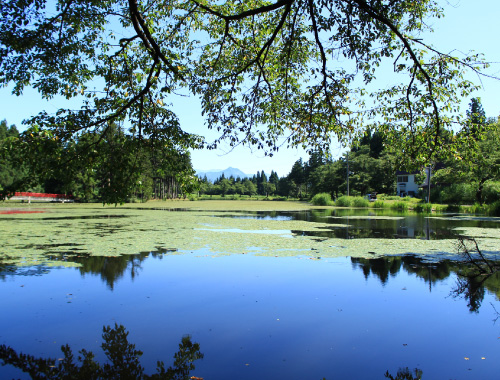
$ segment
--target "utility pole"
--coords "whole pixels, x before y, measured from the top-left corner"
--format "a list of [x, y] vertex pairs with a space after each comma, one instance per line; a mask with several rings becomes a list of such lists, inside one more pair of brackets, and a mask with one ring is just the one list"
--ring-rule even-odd
[[346, 172], [347, 180], [347, 196], [349, 196], [349, 153], [347, 150], [347, 156], [346, 154], [347, 160], [346, 159], [347, 163], [347, 174]]
[[429, 164], [428, 171], [427, 182], [428, 180], [428, 192], [427, 203], [430, 203], [430, 199], [431, 183], [431, 164]]

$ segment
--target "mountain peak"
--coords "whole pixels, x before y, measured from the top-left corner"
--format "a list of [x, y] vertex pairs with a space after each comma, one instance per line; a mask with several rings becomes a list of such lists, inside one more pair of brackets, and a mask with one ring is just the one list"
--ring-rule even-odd
[[226, 178], [233, 176], [235, 178], [239, 177], [242, 178], [246, 178], [251, 177], [240, 170], [232, 167], [228, 167], [227, 169], [221, 170], [216, 169], [208, 170], [195, 170], [198, 177], [202, 178], [206, 176], [209, 181], [213, 182], [222, 176], [223, 173]]

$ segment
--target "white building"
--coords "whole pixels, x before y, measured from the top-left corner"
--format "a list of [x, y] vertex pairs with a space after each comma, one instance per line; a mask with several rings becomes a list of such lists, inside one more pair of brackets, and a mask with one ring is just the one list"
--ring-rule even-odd
[[418, 171], [410, 173], [402, 171], [396, 171], [397, 179], [397, 195], [402, 196], [416, 196], [420, 188], [428, 186], [429, 174], [429, 168], [425, 168], [425, 172], [426, 176], [424, 183], [418, 184], [415, 180], [415, 176], [419, 173]]

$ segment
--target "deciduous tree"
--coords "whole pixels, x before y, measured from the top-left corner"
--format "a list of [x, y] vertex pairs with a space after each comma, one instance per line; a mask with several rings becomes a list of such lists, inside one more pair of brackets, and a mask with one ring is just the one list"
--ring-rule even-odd
[[[476, 142], [478, 151], [474, 162], [462, 159], [461, 154], [445, 162], [445, 167], [437, 171], [433, 179], [433, 183], [448, 185], [467, 184], [472, 187], [475, 193], [476, 202], [483, 203], [484, 199], [483, 191], [486, 181], [500, 181], [500, 153], [498, 149], [500, 145], [500, 121], [488, 125], [488, 131], [483, 139]], [[447, 200], [450, 202], [454, 200]]]
[[[63, 108], [53, 115], [43, 112], [28, 121], [30, 127], [21, 139], [34, 148], [26, 153], [52, 155], [76, 142], [82, 133], [94, 133], [98, 142], [104, 139], [111, 122], [127, 124], [127, 134], [140, 144], [154, 136], [176, 148], [216, 147], [223, 140], [232, 145], [249, 144], [272, 154], [284, 145], [301, 145], [309, 149], [327, 149], [333, 136], [345, 142], [366, 126], [385, 132], [392, 146], [402, 153], [407, 162], [417, 166], [427, 161], [440, 148], [439, 131], [456, 122], [457, 103], [476, 87], [462, 77], [466, 70], [478, 71], [485, 64], [478, 56], [456, 57], [438, 52], [420, 39], [420, 33], [427, 29], [426, 19], [443, 15], [435, 0], [281, 0], [269, 1], [159, 0], [155, 1], [127, 0], [11, 0], [0, 4], [0, 85], [13, 84], [13, 93], [19, 96], [28, 85], [37, 89], [43, 98], [81, 98], [81, 109]], [[212, 142], [182, 130], [169, 104], [172, 95], [179, 92], [199, 96], [207, 126], [220, 131], [220, 137]], [[365, 88], [377, 78], [378, 66], [391, 65], [403, 80], [367, 94]], [[469, 137], [465, 134], [451, 143], [456, 145]], [[453, 146], [443, 150], [453, 152], [457, 148]]]

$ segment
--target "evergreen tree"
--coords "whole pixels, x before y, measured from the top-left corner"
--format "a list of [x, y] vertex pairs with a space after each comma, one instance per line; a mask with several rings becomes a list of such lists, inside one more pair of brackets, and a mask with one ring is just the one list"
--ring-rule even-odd
[[[466, 112], [467, 118], [464, 126], [461, 132], [463, 138], [470, 137], [474, 140], [480, 139], [481, 134], [484, 130], [486, 123], [486, 116], [479, 97], [475, 98], [472, 98], [469, 104], [469, 108]], [[471, 141], [470, 146], [472, 147], [475, 145]]]
[[23, 163], [23, 157], [12, 146], [19, 137], [19, 133], [15, 125], [8, 126], [7, 120], [0, 121], [0, 191], [10, 192], [10, 190], [18, 182], [24, 177], [26, 169]]
[[291, 171], [288, 175], [288, 179], [290, 180], [290, 184], [292, 188], [292, 192], [295, 192], [295, 195], [302, 198], [307, 179], [306, 176], [304, 164], [302, 158], [299, 158], [292, 167]]

